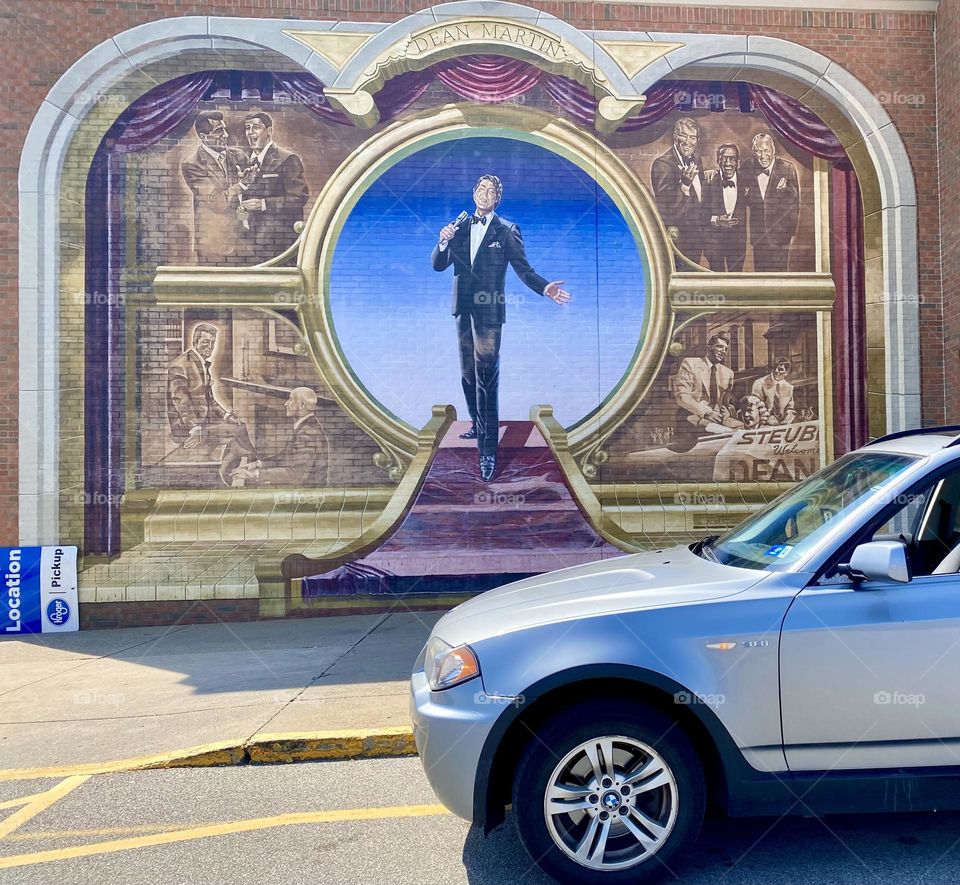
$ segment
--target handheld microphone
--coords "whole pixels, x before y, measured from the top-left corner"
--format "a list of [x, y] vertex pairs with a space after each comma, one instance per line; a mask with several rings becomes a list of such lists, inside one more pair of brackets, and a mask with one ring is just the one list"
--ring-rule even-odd
[[470, 217], [470, 212], [462, 211], [457, 217], [453, 224], [454, 226], [458, 227], [467, 221]]

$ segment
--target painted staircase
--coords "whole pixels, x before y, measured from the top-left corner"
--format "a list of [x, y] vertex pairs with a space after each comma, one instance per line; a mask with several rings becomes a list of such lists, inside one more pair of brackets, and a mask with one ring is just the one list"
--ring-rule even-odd
[[530, 421], [501, 422], [497, 474], [489, 484], [480, 480], [476, 442], [458, 438], [470, 425], [466, 422], [453, 422], [442, 439], [419, 493], [397, 529], [373, 551], [324, 573], [301, 578], [300, 594], [304, 602], [355, 595], [477, 593], [518, 578], [623, 554], [594, 531], [580, 511], [565, 482], [560, 468], [537, 427]]

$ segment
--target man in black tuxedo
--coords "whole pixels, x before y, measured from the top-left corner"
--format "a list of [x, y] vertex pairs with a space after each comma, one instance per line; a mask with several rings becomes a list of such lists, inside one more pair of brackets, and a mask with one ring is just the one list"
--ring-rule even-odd
[[461, 438], [477, 438], [481, 477], [486, 483], [495, 474], [498, 442], [498, 419], [499, 353], [506, 306], [505, 283], [507, 263], [511, 265], [521, 281], [534, 291], [562, 305], [570, 301], [570, 295], [561, 288], [562, 281], [549, 282], [534, 271], [527, 259], [521, 234], [518, 225], [497, 216], [495, 210], [502, 197], [502, 183], [496, 175], [482, 175], [474, 187], [475, 215], [460, 225], [448, 224], [441, 230], [439, 240], [432, 253], [432, 266], [437, 271], [443, 271], [452, 264], [454, 268], [452, 315], [456, 318], [463, 389], [473, 426]]
[[704, 225], [705, 231], [704, 250], [712, 271], [742, 272], [746, 251], [747, 189], [739, 179], [739, 149], [735, 144], [721, 144], [717, 150], [718, 175], [704, 187]]
[[243, 191], [240, 184], [247, 166], [247, 159], [243, 151], [227, 146], [228, 132], [222, 111], [201, 111], [196, 118], [194, 127], [200, 142], [196, 152], [181, 162], [181, 175], [193, 194], [194, 232], [194, 247], [198, 263], [202, 265], [237, 264], [237, 210], [240, 206], [239, 197]]
[[675, 242], [680, 252], [693, 262], [700, 264], [703, 252], [703, 236], [702, 203], [706, 181], [701, 160], [696, 151], [700, 136], [700, 126], [694, 118], [684, 117], [676, 122], [673, 133], [673, 144], [667, 152], [654, 160], [651, 167], [651, 181], [657, 207], [666, 226], [676, 230]]
[[245, 134], [250, 148], [249, 164], [253, 168], [252, 181], [241, 183], [243, 192], [238, 215], [244, 254], [249, 263], [260, 263], [276, 256], [285, 250], [296, 238], [295, 223], [303, 221], [303, 212], [308, 196], [301, 157], [275, 144], [273, 120], [267, 113], [257, 112], [249, 115], [244, 119]]
[[744, 177], [749, 188], [748, 197], [750, 236], [754, 257], [754, 272], [784, 272], [788, 270], [790, 244], [797, 231], [800, 198], [798, 178], [795, 167], [787, 161], [776, 157], [776, 146], [770, 133], [758, 133], [752, 141], [753, 158]]

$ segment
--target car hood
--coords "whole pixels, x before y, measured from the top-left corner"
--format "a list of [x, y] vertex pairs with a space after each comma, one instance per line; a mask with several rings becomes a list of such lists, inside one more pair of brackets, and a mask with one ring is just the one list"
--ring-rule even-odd
[[690, 604], [719, 598], [742, 592], [763, 578], [767, 572], [732, 567], [701, 558], [684, 545], [673, 548], [617, 557], [531, 577], [484, 593], [450, 611], [435, 626], [433, 633], [452, 645], [478, 641], [484, 638], [534, 626], [573, 619], [620, 613], [642, 609]]

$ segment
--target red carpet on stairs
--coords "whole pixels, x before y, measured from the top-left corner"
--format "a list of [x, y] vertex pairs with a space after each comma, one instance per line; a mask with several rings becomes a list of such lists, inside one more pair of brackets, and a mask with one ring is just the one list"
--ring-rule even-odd
[[443, 439], [423, 485], [400, 527], [379, 548], [365, 557], [330, 572], [303, 580], [304, 598], [361, 594], [449, 593], [481, 592], [518, 578], [622, 554], [596, 534], [581, 514], [545, 441], [531, 421], [501, 422], [497, 473], [491, 483], [481, 482], [475, 441], [458, 439], [469, 424], [457, 421]]

